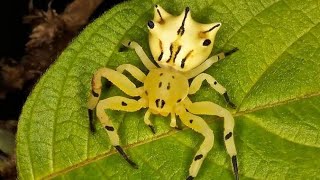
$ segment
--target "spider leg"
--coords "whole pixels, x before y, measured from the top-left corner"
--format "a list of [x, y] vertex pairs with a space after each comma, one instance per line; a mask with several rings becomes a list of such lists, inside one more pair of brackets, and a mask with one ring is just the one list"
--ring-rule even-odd
[[138, 68], [130, 64], [123, 64], [119, 66], [118, 66], [116, 70], [121, 73], [123, 73], [125, 71], [129, 72], [133, 77], [141, 82], [145, 82], [144, 81], [146, 77], [146, 75]]
[[206, 80], [212, 88], [216, 90], [219, 93], [224, 96], [224, 97], [226, 101], [231, 107], [235, 109], [236, 108], [235, 104], [230, 101], [229, 97], [225, 88], [220, 84], [210, 75], [205, 73], [202, 73], [195, 77], [190, 86], [189, 94], [194, 94], [199, 90], [201, 86], [203, 81]]
[[231, 50], [226, 52], [222, 52], [209, 58], [197, 67], [189, 71], [184, 75], [186, 75], [188, 79], [192, 78], [203, 72], [210, 67], [215, 63], [223, 59], [228, 56], [229, 56], [239, 50], [238, 48], [235, 48]]
[[174, 112], [171, 112], [171, 116], [170, 127], [172, 127], [178, 130], [181, 130], [181, 128], [177, 125], [176, 116]]
[[229, 111], [214, 103], [212, 102], [206, 101], [204, 102], [198, 102], [192, 103], [188, 105], [188, 109], [191, 113], [195, 114], [210, 115], [214, 115], [225, 118], [224, 119], [224, 138], [225, 144], [227, 151], [231, 158], [231, 162], [233, 167], [233, 170], [235, 175], [235, 179], [238, 180], [239, 178], [238, 173], [238, 169], [237, 154], [233, 135], [234, 123], [234, 119], [230, 112]]
[[136, 54], [138, 55], [142, 62], [148, 70], [154, 69], [158, 67], [148, 58], [148, 57], [142, 48], [139, 44], [133, 41], [126, 40], [121, 43], [126, 47], [128, 47], [135, 50]]
[[110, 139], [111, 143], [116, 149], [123, 157], [132, 167], [137, 168], [137, 166], [127, 155], [121, 147], [119, 141], [119, 137], [111, 121], [105, 111], [107, 109], [113, 110], [117, 110], [131, 112], [137, 111], [146, 106], [143, 102], [144, 101], [139, 101], [119, 96], [115, 96], [100, 101], [97, 105], [96, 110], [96, 114], [101, 123], [107, 132]]
[[[96, 106], [99, 100], [101, 93], [102, 84], [101, 81], [102, 78], [105, 78], [120, 89], [125, 93], [131, 96], [140, 96], [143, 92], [142, 88], [137, 88], [135, 84], [130, 81], [126, 76], [117, 71], [107, 68], [100, 68], [94, 75], [91, 82], [92, 89], [91, 92], [88, 102], [87, 107], [88, 105], [88, 110], [90, 126], [91, 131], [94, 133], [95, 129], [93, 121], [93, 110]], [[145, 77], [142, 72], [135, 69], [134, 66], [127, 65], [127, 67], [125, 66], [120, 66], [119, 71], [127, 70], [128, 71], [133, 74], [133, 76], [138, 78], [142, 81]]]
[[214, 135], [212, 131], [205, 121], [200, 117], [195, 115], [188, 112], [184, 109], [177, 112], [176, 112], [180, 119], [181, 119], [182, 123], [203, 135], [205, 139], [204, 140], [196, 154], [193, 160], [189, 169], [189, 173], [188, 180], [192, 179], [197, 176], [199, 170], [208, 152], [212, 149], [214, 142]]
[[151, 114], [150, 110], [147, 110], [147, 111], [144, 116], [144, 120], [145, 124], [149, 126], [153, 134], [155, 134], [155, 132], [156, 134], [155, 129], [152, 123], [149, 118]]

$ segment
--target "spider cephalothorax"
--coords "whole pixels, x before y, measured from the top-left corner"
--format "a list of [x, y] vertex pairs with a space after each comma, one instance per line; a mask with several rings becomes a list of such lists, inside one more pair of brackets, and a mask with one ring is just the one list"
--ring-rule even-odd
[[[183, 124], [202, 134], [205, 138], [202, 144], [196, 154], [190, 167], [188, 179], [193, 179], [197, 175], [203, 161], [213, 146], [214, 137], [212, 131], [203, 119], [199, 115], [216, 115], [224, 118], [224, 138], [227, 151], [231, 158], [234, 172], [236, 179], [238, 179], [238, 170], [236, 152], [233, 135], [234, 119], [229, 111], [210, 101], [198, 102], [192, 102], [187, 95], [195, 94], [200, 88], [203, 81], [207, 81], [212, 88], [225, 97], [228, 104], [234, 108], [234, 104], [230, 102], [225, 88], [221, 85], [210, 75], [202, 72], [219, 60], [222, 59], [236, 51], [236, 49], [223, 53], [208, 58], [212, 50], [214, 39], [217, 32], [222, 23], [205, 24], [201, 24], [192, 20], [189, 8], [186, 8], [184, 12], [179, 16], [173, 16], [166, 12], [160, 6], [155, 5], [155, 13], [154, 20], [146, 23], [150, 31], [149, 40], [150, 48], [154, 59], [160, 67], [156, 66], [147, 56], [139, 44], [133, 41], [124, 41], [122, 45], [134, 49], [143, 63], [150, 72], [146, 75], [138, 68], [130, 64], [125, 64], [121, 65], [115, 70], [104, 68], [99, 69], [94, 75], [92, 79], [92, 91], [88, 102], [90, 126], [91, 130], [94, 131], [93, 117], [92, 112], [96, 107], [96, 115], [106, 130], [110, 138], [112, 144], [125, 159], [128, 163], [137, 169], [137, 166], [126, 154], [120, 146], [119, 137], [111, 121], [105, 111], [106, 109], [126, 111], [129, 112], [137, 111], [143, 108], [148, 108], [144, 117], [144, 122], [149, 126], [153, 133], [155, 133], [155, 128], [149, 118], [151, 114], [158, 114], [164, 116], [171, 115], [171, 127], [177, 128], [176, 117], [177, 115]], [[103, 100], [99, 100], [102, 85], [101, 78], [105, 78], [131, 97], [136, 97], [140, 98], [137, 100], [119, 96], [111, 97]], [[142, 87], [138, 87], [122, 74], [125, 70], [139, 81], [143, 83]], [[192, 80], [191, 84], [188, 83], [191, 78]]]

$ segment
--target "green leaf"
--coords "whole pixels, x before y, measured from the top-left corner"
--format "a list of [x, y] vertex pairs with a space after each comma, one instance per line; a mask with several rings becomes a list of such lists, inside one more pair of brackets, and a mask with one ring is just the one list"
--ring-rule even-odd
[[[222, 22], [223, 26], [218, 33], [213, 54], [236, 47], [241, 50], [205, 71], [212, 75], [227, 88], [232, 101], [239, 107], [232, 112], [236, 119], [235, 140], [238, 153], [240, 179], [320, 179], [320, 107], [320, 5], [318, 0], [299, 1], [293, 0], [232, 1], [228, 0], [172, 1], [160, 1], [134, 0], [115, 7], [87, 27], [60, 56], [57, 61], [40, 80], [25, 105], [20, 119], [17, 137], [17, 155], [19, 175], [20, 179], [45, 179], [50, 178], [65, 179], [185, 179], [188, 174], [188, 169], [194, 155], [203, 139], [199, 134], [185, 127], [182, 131], [173, 130], [169, 126], [169, 119], [157, 116], [153, 117], [157, 132], [155, 136], [143, 122], [144, 110], [132, 113], [116, 112], [107, 111], [115, 125], [121, 138], [121, 142], [126, 151], [139, 166], [138, 170], [131, 168], [111, 146], [105, 130], [96, 122], [98, 130], [95, 134], [90, 133], [86, 105], [92, 75], [99, 68], [105, 66], [114, 68], [121, 64], [130, 63], [148, 73], [133, 50], [119, 52], [121, 39], [132, 39], [141, 44], [150, 57], [146, 24], [153, 16], [153, 4], [159, 4], [173, 14], [180, 14], [186, 6], [190, 7], [194, 19], [203, 23]], [[196, 179], [233, 179], [230, 158], [225, 150], [223, 139], [223, 119], [210, 116], [204, 116], [207, 122], [215, 133], [215, 142]], [[192, 101], [210, 100], [228, 108], [223, 98], [205, 84], [197, 95], [191, 96]], [[124, 95], [117, 88], [113, 87], [103, 96]]]

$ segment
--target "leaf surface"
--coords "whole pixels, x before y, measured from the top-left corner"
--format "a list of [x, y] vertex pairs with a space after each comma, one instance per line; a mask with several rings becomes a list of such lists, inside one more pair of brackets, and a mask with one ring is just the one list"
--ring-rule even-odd
[[[153, 135], [143, 121], [145, 110], [132, 113], [107, 111], [119, 133], [123, 147], [133, 160], [139, 164], [139, 170], [132, 169], [112, 147], [104, 129], [96, 122], [97, 132], [93, 135], [89, 130], [86, 104], [92, 75], [98, 68], [106, 66], [114, 69], [121, 64], [128, 63], [135, 65], [147, 73], [146, 69], [132, 50], [119, 52], [122, 39], [132, 39], [141, 44], [150, 57], [146, 22], [153, 18], [153, 4], [159, 4], [169, 12], [176, 15], [181, 13], [186, 6], [190, 7], [194, 19], [203, 23], [222, 22], [223, 26], [218, 33], [213, 54], [239, 47], [239, 51], [205, 71], [212, 75], [227, 88], [232, 101], [239, 107], [235, 110], [231, 110], [236, 119], [235, 138], [238, 154], [240, 179], [320, 179], [320, 106], [320, 3], [316, 0], [301, 1], [293, 0], [231, 1], [227, 0], [173, 1], [159, 1], [133, 0], [115, 7], [87, 27], [70, 45], [41, 79], [26, 102], [19, 123], [17, 138], [17, 155], [19, 175], [20, 179], [103, 179], [184, 179], [188, 174], [188, 169], [194, 155], [204, 138], [187, 127], [180, 131], [169, 128], [169, 119], [157, 116], [153, 118], [157, 133]], [[225, 150], [223, 139], [223, 119], [209, 116], [203, 116], [215, 133], [215, 142], [198, 175], [197, 179], [233, 179], [230, 159]], [[194, 101], [210, 100], [228, 108], [223, 98], [205, 84], [196, 95], [189, 97]], [[124, 95], [119, 89], [113, 87], [102, 96]]]

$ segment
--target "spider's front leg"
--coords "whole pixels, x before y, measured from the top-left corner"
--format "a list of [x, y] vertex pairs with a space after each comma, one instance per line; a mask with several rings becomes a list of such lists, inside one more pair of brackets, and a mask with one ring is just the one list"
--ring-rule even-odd
[[101, 90], [102, 86], [101, 79], [105, 78], [120, 89], [125, 93], [131, 96], [142, 96], [143, 92], [142, 88], [138, 88], [125, 76], [121, 73], [125, 70], [132, 74], [137, 80], [144, 81], [145, 76], [139, 69], [131, 65], [127, 64], [118, 67], [117, 71], [107, 68], [102, 68], [97, 71], [94, 75], [92, 79], [92, 88], [88, 103], [88, 108], [90, 127], [91, 131], [96, 131], [93, 122], [93, 111], [97, 105], [96, 112], [97, 116], [105, 128], [110, 138], [112, 144], [117, 150], [126, 160], [130, 164], [134, 167], [136, 167], [135, 163], [131, 161], [120, 146], [119, 143], [119, 138], [111, 122], [108, 117], [105, 113], [105, 109], [119, 110], [128, 111], [136, 111], [146, 106], [145, 102], [143, 100], [137, 101], [129, 99], [122, 97], [114, 97], [99, 101], [99, 98], [101, 94]]
[[234, 48], [229, 51], [225, 52], [222, 52], [209, 58], [206, 60], [201, 64], [197, 67], [191, 70], [186, 72], [185, 74], [188, 79], [190, 79], [205, 71], [207, 69], [213, 65], [211, 64], [213, 64], [229, 56], [239, 50], [238, 48]]
[[202, 73], [195, 77], [190, 86], [189, 94], [194, 94], [199, 90], [201, 86], [203, 81], [206, 80], [212, 88], [213, 88], [222, 95], [223, 95], [226, 101], [231, 107], [235, 109], [236, 107], [236, 105], [230, 101], [229, 97], [225, 88], [220, 84], [210, 75], [205, 73]]
[[98, 117], [101, 123], [107, 132], [110, 138], [111, 143], [116, 149], [124, 158], [129, 164], [135, 168], [138, 168], [136, 164], [131, 160], [120, 146], [119, 137], [112, 123], [109, 118], [105, 112], [106, 109], [116, 110], [123, 111], [132, 112], [137, 111], [146, 106], [145, 101], [144, 102], [142, 98], [138, 101], [131, 99], [119, 96], [115, 96], [110, 98], [109, 98], [99, 101], [99, 102], [96, 109], [97, 118]]
[[121, 43], [126, 47], [128, 47], [135, 50], [136, 54], [138, 55], [142, 62], [149, 71], [152, 69], [154, 69], [158, 67], [153, 63], [152, 62], [148, 57], [142, 48], [139, 44], [133, 41], [126, 40]]
[[125, 93], [131, 96], [139, 96], [141, 95], [143, 90], [138, 88], [136, 88], [136, 85], [130, 81], [127, 77], [122, 74], [125, 70], [132, 74], [136, 79], [142, 82], [143, 82], [145, 77], [146, 77], [142, 71], [136, 67], [132, 65], [128, 64], [123, 64], [123, 65], [118, 66], [117, 71], [107, 68], [100, 68], [94, 75], [91, 82], [92, 89], [91, 92], [88, 102], [88, 110], [90, 126], [91, 131], [94, 133], [95, 129], [93, 121], [93, 110], [96, 106], [99, 100], [101, 93], [102, 84], [101, 81], [102, 78], [105, 78], [122, 90]]

